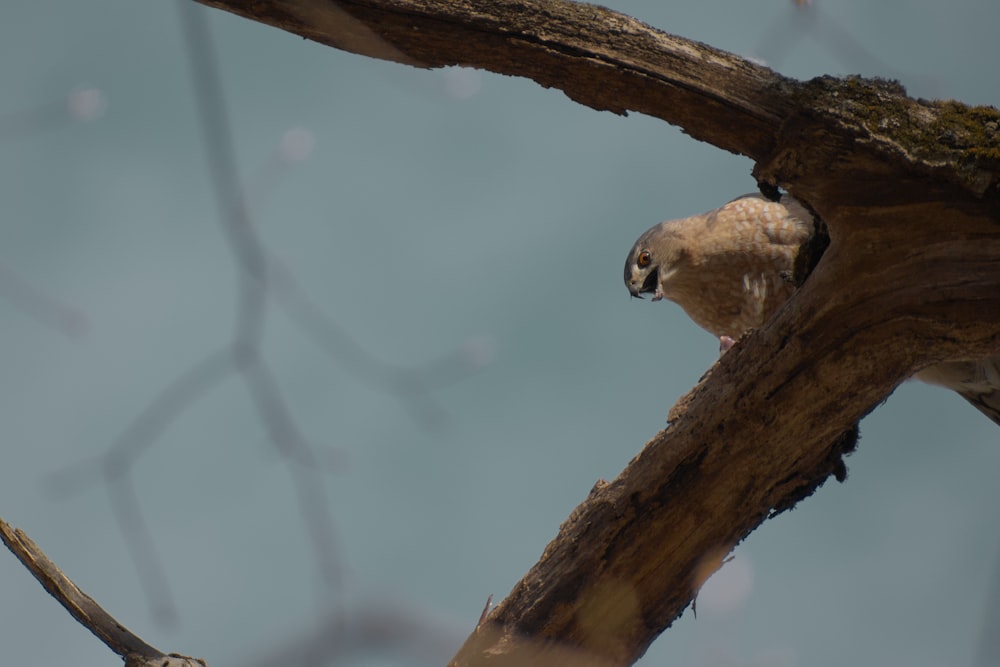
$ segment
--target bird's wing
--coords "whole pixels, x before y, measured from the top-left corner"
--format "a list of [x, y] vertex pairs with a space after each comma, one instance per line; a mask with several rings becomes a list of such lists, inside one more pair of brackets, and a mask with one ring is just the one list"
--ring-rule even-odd
[[[735, 232], [741, 238], [753, 238], [756, 243], [766, 243], [781, 246], [799, 246], [805, 242], [813, 232], [812, 216], [797, 200], [788, 195], [784, 195], [779, 202], [772, 201], [757, 193], [751, 193], [729, 201], [721, 207], [705, 214], [706, 229], [719, 235], [731, 235]], [[723, 220], [724, 224], [716, 225]]]

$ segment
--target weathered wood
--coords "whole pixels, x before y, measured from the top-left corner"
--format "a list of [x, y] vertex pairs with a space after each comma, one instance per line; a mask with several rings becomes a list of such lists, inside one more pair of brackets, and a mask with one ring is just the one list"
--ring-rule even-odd
[[206, 667], [206, 661], [176, 654], [165, 654], [146, 643], [115, 619], [65, 575], [22, 530], [13, 528], [0, 518], [0, 539], [48, 592], [81, 624], [124, 660], [126, 667]]

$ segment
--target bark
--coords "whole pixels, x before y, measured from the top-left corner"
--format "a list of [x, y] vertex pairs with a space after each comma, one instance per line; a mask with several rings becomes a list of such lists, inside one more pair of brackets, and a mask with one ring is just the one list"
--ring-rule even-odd
[[38, 581], [81, 625], [89, 630], [114, 652], [123, 659], [126, 667], [207, 667], [204, 660], [176, 654], [165, 654], [148, 644], [121, 624], [69, 579], [22, 530], [13, 528], [0, 518], [0, 539]]
[[934, 361], [978, 358], [1000, 351], [1000, 115], [995, 109], [910, 99], [895, 82], [854, 78], [795, 81], [709, 46], [668, 35], [608, 9], [558, 0], [202, 0], [207, 4], [352, 52], [422, 67], [461, 65], [528, 77], [595, 109], [649, 114], [682, 127], [691, 136], [756, 160], [755, 175], [765, 189], [783, 187], [823, 218], [830, 243], [799, 291], [767, 325], [743, 338], [670, 413], [669, 427], [654, 436], [614, 482], [600, 482], [563, 525], [538, 562], [476, 629], [454, 658], [452, 665], [629, 665], [692, 601], [699, 587], [732, 548], [765, 519], [796, 504], [831, 476], [844, 479], [843, 455], [855, 446], [857, 421], [887, 397], [901, 380]]

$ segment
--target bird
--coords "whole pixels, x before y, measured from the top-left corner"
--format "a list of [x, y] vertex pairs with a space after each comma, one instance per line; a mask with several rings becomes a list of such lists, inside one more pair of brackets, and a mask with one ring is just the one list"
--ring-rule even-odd
[[[628, 253], [624, 270], [624, 282], [632, 298], [651, 293], [653, 302], [665, 299], [677, 303], [695, 323], [720, 340], [720, 354], [728, 350], [745, 332], [762, 326], [796, 291], [795, 265], [799, 250], [815, 236], [819, 222], [801, 203], [787, 193], [775, 200], [756, 193], [742, 195], [713, 210], [698, 215], [661, 222], [641, 234]], [[923, 382], [952, 389], [1000, 426], [1000, 354], [978, 359], [940, 362], [919, 371], [912, 377]]]
[[749, 194], [737, 198], [712, 211], [699, 215], [662, 222], [650, 228], [637, 239], [628, 255], [624, 273], [625, 283], [634, 298], [651, 292], [653, 301], [668, 299], [680, 305], [694, 322], [719, 338], [723, 352], [746, 331], [760, 326], [796, 291], [792, 276], [798, 249], [814, 235], [814, 219], [798, 201], [787, 195], [774, 202], [758, 194]]

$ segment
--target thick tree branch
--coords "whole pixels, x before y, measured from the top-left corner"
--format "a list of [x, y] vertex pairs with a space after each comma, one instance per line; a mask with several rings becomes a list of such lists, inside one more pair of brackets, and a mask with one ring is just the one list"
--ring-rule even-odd
[[755, 175], [762, 184], [785, 187], [824, 219], [831, 244], [804, 286], [768, 324], [741, 340], [671, 412], [670, 427], [655, 436], [614, 482], [599, 484], [567, 520], [538, 563], [479, 626], [453, 660], [453, 665], [624, 665], [632, 663], [684, 609], [727, 552], [766, 518], [795, 504], [830, 476], [844, 477], [842, 455], [854, 447], [854, 424], [915, 370], [941, 360], [975, 358], [1000, 352], [1000, 119], [995, 109], [909, 99], [891, 82], [824, 78], [802, 83], [704, 45], [661, 33], [635, 20], [602, 8], [557, 0], [203, 0], [207, 3], [355, 53], [426, 67], [458, 64], [532, 78], [598, 110], [639, 111], [678, 125], [694, 137], [756, 160]]
[[378, 0], [372, 1], [288, 0], [200, 0], [205, 4], [230, 11], [347, 51], [421, 67], [460, 65], [529, 78], [544, 86], [563, 90], [570, 98], [593, 108], [623, 114], [631, 109], [669, 121], [694, 136], [725, 149], [755, 157], [769, 149], [782, 118], [790, 111], [781, 89], [791, 81], [766, 68], [702, 44], [662, 33], [628, 16], [599, 6], [556, 0], [508, 0], [485, 2], [474, 0]]
[[956, 103], [931, 103], [907, 99], [898, 86], [855, 79], [820, 79], [807, 84], [783, 77], [767, 68], [709, 46], [659, 31], [630, 17], [602, 7], [561, 0], [225, 0], [199, 1], [343, 50], [420, 67], [460, 65], [530, 78], [546, 87], [559, 88], [576, 101], [596, 109], [622, 113], [635, 110], [679, 126], [694, 137], [759, 161], [782, 155], [788, 168], [795, 166], [782, 143], [812, 130], [828, 130], [834, 138], [857, 140], [883, 157], [896, 151], [900, 164], [948, 173], [979, 195], [988, 193], [996, 203], [1000, 146], [997, 111], [990, 108], [968, 109]]

